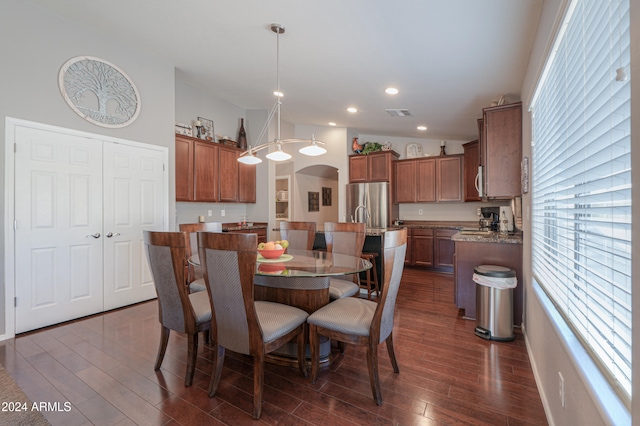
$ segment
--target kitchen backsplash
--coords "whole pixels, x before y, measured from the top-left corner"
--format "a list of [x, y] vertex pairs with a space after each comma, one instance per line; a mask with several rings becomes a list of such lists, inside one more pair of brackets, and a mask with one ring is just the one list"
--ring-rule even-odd
[[507, 200], [501, 202], [477, 202], [455, 203], [422, 203], [400, 204], [400, 210], [399, 219], [403, 220], [420, 221], [479, 221], [477, 210], [481, 207], [490, 207], [494, 206], [511, 205]]
[[[204, 203], [176, 202], [176, 226], [182, 223], [194, 223], [198, 222], [200, 216], [204, 216], [205, 222], [218, 222], [229, 223], [240, 222], [247, 214], [246, 204], [222, 203]], [[247, 217], [247, 222], [255, 221], [259, 221], [258, 218]], [[225, 215], [222, 217], [222, 210], [224, 210]], [[211, 211], [211, 216], [208, 215], [209, 211]]]

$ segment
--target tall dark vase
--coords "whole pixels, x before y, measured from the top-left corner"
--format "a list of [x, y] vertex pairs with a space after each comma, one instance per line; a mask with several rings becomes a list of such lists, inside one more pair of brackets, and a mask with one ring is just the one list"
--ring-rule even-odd
[[245, 119], [241, 118], [241, 123], [238, 135], [237, 143], [238, 141], [238, 147], [243, 150], [247, 150], [247, 142], [246, 133], [244, 127], [244, 120]]

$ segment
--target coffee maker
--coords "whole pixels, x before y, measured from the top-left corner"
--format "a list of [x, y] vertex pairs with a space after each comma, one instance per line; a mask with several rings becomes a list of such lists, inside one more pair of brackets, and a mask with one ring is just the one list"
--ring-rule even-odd
[[500, 207], [480, 207], [480, 212], [479, 229], [485, 231], [498, 231], [500, 224], [499, 220], [500, 214]]

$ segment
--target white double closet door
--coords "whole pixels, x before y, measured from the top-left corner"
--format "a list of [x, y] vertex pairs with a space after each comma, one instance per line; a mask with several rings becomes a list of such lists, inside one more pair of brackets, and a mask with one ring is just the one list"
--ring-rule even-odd
[[165, 203], [167, 195], [163, 166], [165, 154], [162, 149], [146, 148], [141, 144], [124, 144], [46, 130], [17, 126], [15, 134], [15, 256], [16, 333], [23, 332], [157, 297], [144, 252], [142, 230], [165, 230]]

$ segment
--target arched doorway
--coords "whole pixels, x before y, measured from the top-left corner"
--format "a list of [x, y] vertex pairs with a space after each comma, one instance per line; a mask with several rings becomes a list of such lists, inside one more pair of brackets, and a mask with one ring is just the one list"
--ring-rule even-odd
[[338, 173], [338, 169], [332, 166], [324, 165], [312, 165], [296, 171], [293, 170], [293, 163], [276, 165], [276, 175], [280, 178], [289, 177], [289, 185], [288, 219], [292, 221], [314, 221], [319, 224], [330, 221], [339, 221]]

